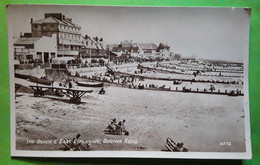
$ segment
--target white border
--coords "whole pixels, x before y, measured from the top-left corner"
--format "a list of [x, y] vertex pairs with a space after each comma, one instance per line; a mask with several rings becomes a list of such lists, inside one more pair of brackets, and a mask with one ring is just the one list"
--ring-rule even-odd
[[[15, 134], [15, 104], [11, 104], [15, 102], [14, 82], [14, 71], [13, 56], [12, 51], [10, 45], [11, 39], [11, 35], [8, 34], [9, 73], [10, 85], [10, 118], [11, 145], [11, 156], [14, 157], [59, 157], [96, 158], [185, 158], [208, 159], [252, 159], [251, 136], [250, 127], [249, 96], [248, 77], [249, 71], [249, 30], [247, 39], [246, 37], [248, 51], [243, 53], [245, 54], [244, 58], [244, 102], [245, 124], [245, 134], [246, 152], [170, 152], [138, 151], [75, 151], [41, 151], [15, 150], [16, 143]], [[183, 8], [224, 8], [222, 7], [180, 7]], [[155, 7], [153, 6], [121, 6], [124, 7]], [[103, 6], [101, 5], [70, 5], [73, 6]], [[249, 18], [248, 31], [250, 28], [250, 20]], [[119, 6], [105, 6], [108, 7], [121, 7]], [[168, 6], [156, 6], [159, 7], [170, 7]], [[40, 4], [35, 5], [30, 6], [39, 6]], [[8, 13], [7, 15], [7, 24], [8, 22]], [[67, 6], [65, 5], [56, 5], [59, 6]], [[172, 7], [175, 8], [181, 8], [179, 7]], [[47, 5], [46, 3], [42, 5]], [[56, 6], [55, 4], [51, 6]]]

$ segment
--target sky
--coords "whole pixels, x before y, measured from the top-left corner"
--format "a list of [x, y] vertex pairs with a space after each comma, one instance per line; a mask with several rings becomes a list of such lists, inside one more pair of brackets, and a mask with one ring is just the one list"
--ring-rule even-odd
[[185, 57], [190, 57], [194, 55], [200, 58], [225, 60], [239, 62], [243, 62], [244, 57], [248, 56], [249, 48], [249, 32], [250, 14], [245, 10], [241, 8], [185, 8], [163, 7], [116, 7], [94, 6], [64, 6], [56, 5], [52, 6], [46, 5], [12, 5], [7, 7], [9, 46], [9, 51], [12, 47], [12, 44], [21, 33], [30, 32], [30, 19], [36, 20], [44, 18], [44, 13], [63, 13], [67, 17], [72, 18], [73, 23], [78, 24], [81, 28], [81, 34], [84, 35], [86, 34], [92, 37], [98, 36], [103, 38], [106, 43], [113, 44], [117, 44], [125, 40], [131, 40], [137, 43], [154, 43], [158, 45], [161, 41], [169, 44], [171, 48], [171, 52], [178, 53]]

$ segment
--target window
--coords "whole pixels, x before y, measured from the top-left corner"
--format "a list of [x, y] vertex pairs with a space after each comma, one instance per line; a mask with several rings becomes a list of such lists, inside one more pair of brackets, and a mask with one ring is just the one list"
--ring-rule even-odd
[[46, 29], [46, 25], [43, 25], [43, 29]]
[[35, 25], [35, 28], [37, 28], [37, 25]]
[[55, 58], [55, 53], [51, 53], [51, 59], [54, 58]]
[[54, 26], [55, 25], [51, 24], [51, 28], [54, 28]]
[[33, 55], [27, 55], [26, 58], [28, 60], [33, 60]]
[[36, 58], [40, 60], [42, 60], [42, 52], [38, 52], [36, 53], [37, 57]]

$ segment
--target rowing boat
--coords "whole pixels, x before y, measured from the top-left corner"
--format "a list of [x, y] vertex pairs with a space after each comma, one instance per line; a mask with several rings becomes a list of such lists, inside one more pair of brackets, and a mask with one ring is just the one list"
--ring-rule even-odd
[[38, 78], [34, 76], [28, 75], [28, 79], [32, 82], [33, 82], [45, 85], [51, 85], [52, 81], [45, 79]]
[[28, 78], [28, 75], [21, 74], [17, 73], [15, 73], [15, 77], [17, 78], [26, 79]]
[[91, 87], [103, 87], [104, 85], [104, 83], [99, 83], [89, 82], [85, 83], [87, 82], [76, 82], [78, 86]]

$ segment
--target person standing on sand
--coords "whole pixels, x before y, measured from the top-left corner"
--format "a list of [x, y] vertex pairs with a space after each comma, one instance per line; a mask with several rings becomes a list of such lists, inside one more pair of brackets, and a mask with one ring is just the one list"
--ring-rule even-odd
[[69, 82], [69, 88], [72, 88], [72, 84], [73, 83]]

